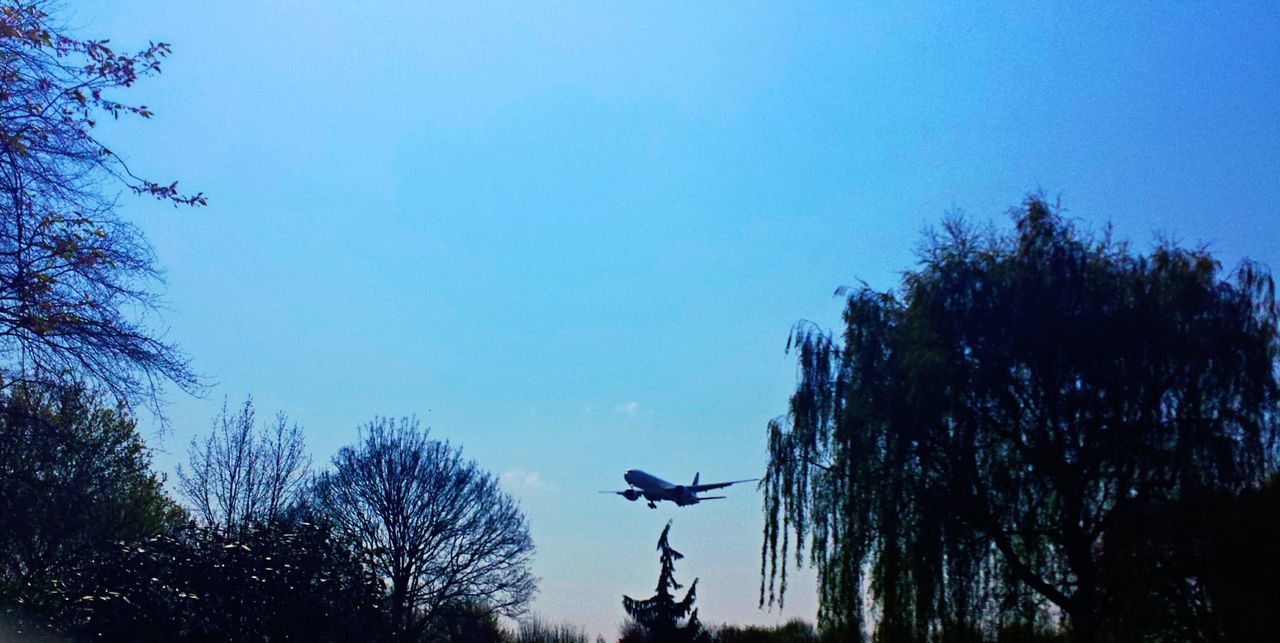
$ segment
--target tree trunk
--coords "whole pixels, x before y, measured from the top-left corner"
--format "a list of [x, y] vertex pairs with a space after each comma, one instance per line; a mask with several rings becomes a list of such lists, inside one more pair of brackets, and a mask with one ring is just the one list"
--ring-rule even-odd
[[1072, 597], [1072, 608], [1068, 611], [1071, 621], [1069, 633], [1069, 640], [1073, 643], [1095, 643], [1098, 634], [1099, 622], [1095, 591], [1093, 585], [1084, 585]]

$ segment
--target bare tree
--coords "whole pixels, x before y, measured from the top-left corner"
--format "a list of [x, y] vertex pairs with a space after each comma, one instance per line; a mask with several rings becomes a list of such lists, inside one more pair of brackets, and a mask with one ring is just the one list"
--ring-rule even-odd
[[252, 524], [272, 522], [297, 501], [309, 474], [310, 458], [306, 454], [302, 431], [296, 423], [291, 424], [283, 412], [277, 413], [274, 419], [256, 431], [256, 413], [251, 396], [234, 412], [229, 410], [225, 402], [203, 444], [193, 439], [188, 450], [188, 468], [178, 466], [179, 491], [191, 505], [194, 512], [206, 525], [220, 529], [227, 533], [235, 533]]
[[462, 456], [461, 451], [445, 442], [429, 439], [429, 430], [421, 430], [416, 419], [377, 418], [362, 428], [359, 443], [342, 449], [333, 459], [333, 470], [319, 475], [314, 488], [315, 508], [339, 530], [355, 540], [389, 587], [393, 623], [403, 633], [418, 634], [446, 607], [468, 601], [485, 603], [501, 614], [513, 616], [522, 613], [537, 587], [530, 570], [533, 547], [526, 519], [515, 500], [500, 489], [496, 478]]
[[310, 456], [306, 454], [302, 430], [297, 423], [290, 423], [288, 416], [282, 411], [278, 411], [272, 420], [264, 424], [259, 441], [259, 453], [260, 479], [262, 483], [262, 494], [258, 502], [259, 515], [268, 520], [274, 520], [298, 502], [310, 477]]
[[182, 354], [148, 323], [147, 313], [155, 309], [155, 297], [147, 287], [160, 279], [152, 251], [139, 231], [117, 215], [115, 191], [127, 190], [177, 204], [204, 205], [203, 195], [182, 196], [174, 183], [161, 184], [136, 176], [116, 153], [97, 139], [95, 128], [97, 118], [153, 115], [146, 106], [121, 103], [112, 94], [131, 86], [137, 79], [158, 73], [170, 46], [155, 42], [136, 54], [111, 51], [105, 40], [77, 40], [58, 30], [44, 9], [49, 1], [0, 0], [0, 386], [20, 381], [89, 380], [125, 402], [146, 401], [156, 407], [158, 385], [167, 380], [186, 390], [198, 390], [199, 383]]

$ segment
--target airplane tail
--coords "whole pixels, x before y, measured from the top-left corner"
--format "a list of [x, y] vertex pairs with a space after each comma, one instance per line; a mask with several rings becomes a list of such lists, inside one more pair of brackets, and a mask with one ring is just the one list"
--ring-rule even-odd
[[692, 483], [691, 482], [691, 486], [697, 486], [699, 482], [700, 474], [700, 472], [696, 473]]

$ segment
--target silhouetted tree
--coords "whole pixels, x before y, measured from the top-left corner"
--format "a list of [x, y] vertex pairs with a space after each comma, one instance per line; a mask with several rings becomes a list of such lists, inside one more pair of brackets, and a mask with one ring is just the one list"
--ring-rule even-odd
[[112, 92], [130, 87], [137, 79], [157, 73], [170, 46], [157, 42], [134, 54], [111, 51], [105, 40], [80, 40], [58, 30], [45, 10], [50, 1], [3, 0], [0, 4], [0, 385], [21, 381], [61, 381], [70, 376], [106, 387], [119, 401], [156, 400], [157, 386], [166, 379], [189, 391], [199, 384], [183, 356], [148, 326], [143, 313], [154, 309], [154, 298], [145, 285], [159, 279], [151, 251], [139, 231], [117, 215], [115, 196], [103, 191], [115, 186], [177, 204], [204, 205], [205, 197], [180, 195], [175, 183], [164, 185], [136, 176], [119, 156], [97, 139], [94, 128], [99, 117], [152, 116], [148, 107], [117, 102]]
[[11, 607], [20, 603], [29, 614], [54, 618], [66, 605], [65, 583], [112, 543], [148, 537], [181, 520], [181, 510], [163, 493], [162, 482], [149, 468], [151, 456], [137, 432], [134, 420], [117, 405], [106, 406], [79, 386], [48, 388], [28, 384], [11, 387], [0, 395], [0, 601]]
[[674, 562], [683, 558], [682, 554], [670, 546], [668, 539], [671, 524], [670, 520], [662, 532], [656, 548], [660, 553], [660, 573], [655, 595], [647, 599], [639, 600], [624, 595], [623, 600], [624, 609], [638, 627], [632, 637], [623, 636], [623, 640], [633, 643], [648, 641], [656, 643], [703, 642], [710, 643], [711, 638], [699, 622], [695, 607], [697, 579], [690, 586], [683, 599], [675, 601], [674, 591], [683, 587], [674, 579]]
[[341, 449], [332, 461], [333, 469], [319, 475], [314, 486], [313, 507], [343, 534], [354, 541], [389, 587], [389, 605], [393, 622], [403, 635], [418, 636], [443, 609], [466, 602], [483, 603], [499, 614], [514, 616], [523, 610], [535, 591], [536, 581], [529, 569], [533, 548], [526, 521], [515, 500], [499, 488], [497, 480], [447, 442], [432, 440], [415, 419], [378, 418], [363, 427], [358, 444]]
[[220, 412], [214, 419], [211, 431], [202, 444], [193, 439], [188, 449], [188, 467], [178, 466], [179, 491], [205, 525], [233, 534], [255, 523], [272, 523], [299, 500], [309, 475], [310, 458], [306, 453], [302, 431], [296, 423], [291, 424], [284, 413], [278, 412], [273, 420], [258, 428], [252, 398], [248, 398], [235, 413], [230, 412], [225, 402]]
[[[534, 618], [527, 618], [520, 621], [517, 631], [507, 637], [508, 643], [591, 643], [591, 639], [582, 628], [565, 623], [550, 623]], [[597, 637], [597, 643], [604, 643], [603, 637]]]
[[751, 626], [746, 627], [727, 625], [715, 628], [714, 635], [716, 643], [818, 643], [819, 637], [812, 624], [797, 619], [790, 621], [783, 625], [771, 627]]
[[867, 623], [866, 607], [875, 601], [877, 640], [897, 641], [993, 635], [1001, 624], [1045, 625], [1065, 613], [1073, 641], [1095, 641], [1121, 595], [1139, 579], [1106, 573], [1105, 553], [1120, 546], [1107, 532], [1151, 507], [1205, 494], [1239, 492], [1259, 483], [1274, 466], [1277, 429], [1277, 310], [1272, 279], [1265, 269], [1245, 261], [1227, 279], [1209, 252], [1162, 243], [1148, 255], [1137, 255], [1124, 243], [1083, 233], [1037, 197], [1015, 214], [1016, 232], [975, 231], [956, 220], [926, 240], [917, 269], [906, 274], [899, 290], [882, 293], [864, 287], [849, 293], [842, 342], [804, 325], [797, 328], [790, 340], [799, 353], [800, 380], [786, 419], [769, 425], [761, 601], [772, 600], [786, 590], [786, 560], [793, 550], [799, 564], [806, 550], [819, 572], [822, 625], [857, 639]]
[[439, 609], [423, 639], [427, 641], [446, 643], [507, 643], [506, 633], [499, 622], [498, 615], [490, 608], [482, 603], [470, 601], [451, 603]]

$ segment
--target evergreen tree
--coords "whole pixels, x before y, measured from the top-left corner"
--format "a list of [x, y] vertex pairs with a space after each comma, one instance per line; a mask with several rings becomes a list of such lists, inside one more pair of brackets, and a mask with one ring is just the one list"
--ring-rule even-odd
[[682, 600], [676, 602], [673, 591], [684, 587], [674, 579], [674, 562], [683, 558], [682, 554], [670, 546], [668, 536], [671, 524], [669, 520], [659, 539], [657, 549], [660, 553], [661, 570], [655, 595], [645, 600], [639, 600], [623, 595], [624, 608], [638, 626], [631, 631], [642, 636], [642, 640], [668, 642], [708, 642], [712, 640], [697, 619], [697, 610], [692, 607], [696, 597], [697, 578], [692, 584]]

